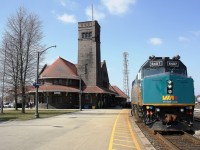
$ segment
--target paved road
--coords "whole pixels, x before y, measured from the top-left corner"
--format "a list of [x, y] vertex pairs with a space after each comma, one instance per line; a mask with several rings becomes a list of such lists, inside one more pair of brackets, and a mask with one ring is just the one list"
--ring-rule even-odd
[[120, 113], [121, 109], [109, 110], [97, 110], [85, 110], [71, 114], [62, 115], [55, 117], [43, 119], [38, 119], [26, 121], [15, 121], [0, 123], [0, 150], [62, 150], [107, 150], [108, 148], [112, 131], [113, 125], [117, 116]]

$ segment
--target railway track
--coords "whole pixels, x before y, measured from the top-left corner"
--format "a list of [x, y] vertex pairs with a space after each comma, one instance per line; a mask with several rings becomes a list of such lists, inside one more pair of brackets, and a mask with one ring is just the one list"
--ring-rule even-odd
[[155, 131], [150, 129], [142, 123], [137, 122], [137, 123], [139, 127], [155, 148], [155, 149], [160, 150], [200, 150], [200, 140], [187, 133], [182, 131], [176, 132], [155, 132]]
[[200, 150], [200, 140], [185, 132], [181, 131], [179, 132], [173, 132], [169, 133], [171, 132], [161, 133], [163, 134], [157, 133], [157, 135], [161, 138], [162, 138], [163, 141], [167, 143], [170, 148], [171, 146], [171, 149], [176, 150]]

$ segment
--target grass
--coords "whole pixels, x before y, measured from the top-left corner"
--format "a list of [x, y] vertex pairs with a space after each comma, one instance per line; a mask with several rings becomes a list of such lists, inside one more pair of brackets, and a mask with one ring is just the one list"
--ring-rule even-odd
[[[21, 114], [21, 110], [13, 110], [15, 109], [11, 110], [10, 109], [8, 110], [4, 109], [3, 114], [0, 113], [0, 121], [5, 121], [22, 120], [28, 120], [35, 119], [35, 109], [30, 110], [26, 110], [24, 115], [22, 112]], [[39, 110], [39, 118], [46, 118], [59, 115], [64, 114], [70, 113], [78, 111], [79, 110], [73, 110], [61, 109], [63, 110], [59, 109], [60, 110], [56, 109], [41, 109], [43, 110]]]

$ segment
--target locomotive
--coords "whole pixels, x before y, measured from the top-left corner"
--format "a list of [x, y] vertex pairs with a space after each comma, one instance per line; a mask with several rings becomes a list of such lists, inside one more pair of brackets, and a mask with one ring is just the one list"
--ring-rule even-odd
[[146, 125], [155, 130], [160, 131], [167, 130], [171, 131], [176, 130], [192, 130], [193, 122], [193, 116], [195, 103], [194, 88], [193, 79], [187, 75], [187, 69], [180, 59], [179, 55], [172, 58], [166, 57], [160, 57], [150, 56], [148, 60], [142, 65], [135, 79], [132, 83], [131, 96], [131, 111], [137, 120], [143, 121]]

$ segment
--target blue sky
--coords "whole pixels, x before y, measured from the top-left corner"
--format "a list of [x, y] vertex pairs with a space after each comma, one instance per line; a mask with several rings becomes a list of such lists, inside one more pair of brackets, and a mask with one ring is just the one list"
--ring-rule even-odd
[[172, 57], [178, 54], [181, 56], [181, 59], [188, 69], [188, 74], [194, 78], [195, 94], [200, 94], [200, 72], [199, 68], [200, 30], [200, 0], [167, 0], [163, 1], [159, 0], [1, 0], [0, 21], [0, 43], [2, 39], [2, 33], [6, 27], [7, 17], [14, 14], [20, 6], [24, 6], [28, 11], [37, 14], [42, 22], [44, 38], [43, 39], [43, 43], [48, 47], [56, 44], [58, 48], [49, 50], [46, 55], [44, 62], [50, 64], [57, 58], [60, 56], [74, 63], [77, 63], [78, 49], [78, 22], [91, 20], [91, 7], [93, 2], [94, 12], [94, 19], [98, 21], [101, 26], [101, 61], [106, 60], [109, 75], [110, 83], [118, 86], [123, 90], [123, 52], [129, 52], [129, 71], [130, 85], [134, 78], [141, 65], [147, 60], [150, 55]]

